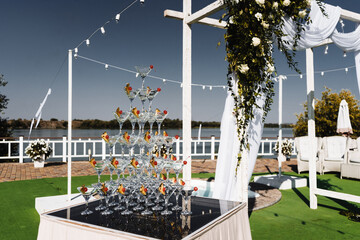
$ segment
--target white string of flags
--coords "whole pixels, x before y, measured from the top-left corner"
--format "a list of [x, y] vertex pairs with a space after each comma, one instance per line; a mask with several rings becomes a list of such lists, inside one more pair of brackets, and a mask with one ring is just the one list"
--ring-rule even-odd
[[[135, 74], [137, 76], [138, 72], [124, 68], [93, 59], [83, 56], [80, 55], [75, 53], [74, 56], [75, 59], [79, 58], [95, 63], [99, 64], [104, 66], [105, 70], [108, 70], [110, 68], [118, 69], [119, 70], [124, 71]], [[313, 73], [322, 75], [323, 76], [327, 73], [333, 72], [344, 71], [345, 71], [347, 74], [350, 69], [355, 68], [355, 65], [347, 67], [341, 68], [316, 71]], [[228, 87], [229, 86], [221, 85], [213, 85], [192, 83], [191, 86], [201, 87], [204, 91], [207, 89], [211, 91], [214, 88], [220, 88], [227, 89]], [[169, 82], [179, 84], [181, 88], [184, 84], [180, 81], [170, 79], [151, 75], [148, 75], [147, 77], [160, 80], [164, 83]], [[307, 75], [305, 74], [288, 74], [284, 75], [284, 74], [273, 78], [273, 80], [277, 82], [279, 78], [283, 78], [283, 80], [287, 79], [289, 77], [298, 77], [301, 79]]]

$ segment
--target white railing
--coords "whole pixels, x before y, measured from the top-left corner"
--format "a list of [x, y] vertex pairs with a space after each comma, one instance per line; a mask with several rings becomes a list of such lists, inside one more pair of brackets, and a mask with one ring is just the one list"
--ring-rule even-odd
[[[109, 151], [104, 140], [97, 138], [90, 138], [84, 139], [82, 138], [72, 139], [72, 158], [75, 160], [86, 160], [88, 157], [88, 149], [91, 149], [92, 156], [98, 158], [104, 158], [109, 155]], [[192, 158], [206, 158], [215, 159], [218, 155], [218, 150], [220, 139], [213, 136], [209, 138], [195, 139], [192, 140]], [[3, 139], [0, 141], [0, 145], [6, 144], [8, 152], [6, 156], [0, 156], [0, 160], [17, 159], [19, 163], [23, 163], [25, 159], [30, 160], [24, 152], [30, 141], [21, 136], [17, 139]], [[67, 156], [66, 154], [67, 150], [67, 139], [65, 136], [61, 138], [44, 139], [49, 143], [53, 150], [50, 158], [65, 162], [66, 162]], [[273, 149], [277, 141], [276, 138], [269, 139], [265, 138], [261, 140], [258, 156], [274, 156], [274, 152]], [[182, 140], [178, 138], [173, 147], [173, 152], [179, 160], [182, 156]], [[113, 150], [113, 156], [120, 156], [120, 148], [117, 144]], [[12, 151], [14, 145], [18, 147], [14, 154]], [[296, 155], [295, 146], [293, 148], [292, 155]], [[293, 139], [289, 139], [293, 146], [294, 146], [294, 141]], [[135, 149], [135, 153], [136, 155], [140, 149]]]

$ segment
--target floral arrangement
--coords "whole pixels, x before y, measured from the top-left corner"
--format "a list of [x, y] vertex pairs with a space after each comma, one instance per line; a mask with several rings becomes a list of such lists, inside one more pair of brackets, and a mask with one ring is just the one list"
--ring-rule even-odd
[[[240, 163], [243, 150], [249, 148], [247, 131], [246, 130], [250, 122], [254, 117], [254, 107], [260, 108], [264, 111], [263, 118], [265, 118], [270, 108], [274, 94], [274, 78], [276, 74], [273, 57], [274, 45], [284, 54], [290, 67], [300, 73], [297, 64], [294, 60], [295, 55], [295, 51], [289, 51], [286, 47], [287, 42], [283, 40], [284, 35], [282, 28], [284, 25], [284, 18], [290, 17], [296, 25], [296, 33], [294, 39], [294, 50], [297, 45], [298, 40], [303, 29], [303, 25], [310, 22], [309, 16], [311, 0], [225, 0], [226, 6], [226, 12], [222, 17], [221, 21], [226, 21], [227, 27], [227, 31], [225, 35], [226, 48], [227, 54], [226, 59], [229, 63], [228, 68], [228, 75], [235, 74], [237, 78], [237, 82], [233, 86], [230, 78], [228, 81], [229, 88], [235, 101], [234, 111], [237, 123], [237, 131], [240, 142], [240, 147], [238, 157], [237, 170]], [[256, 105], [256, 99], [260, 96], [266, 96], [264, 108]], [[315, 0], [324, 14], [325, 14], [322, 0]]]
[[[290, 156], [292, 152], [293, 147], [291, 143], [288, 139], [284, 139], [286, 140], [282, 141], [282, 145], [281, 150], [282, 154], [286, 156]], [[274, 149], [274, 150], [278, 155], [279, 151], [279, 141], [278, 141], [273, 149]]]
[[37, 140], [32, 142], [26, 147], [25, 152], [27, 155], [28, 156], [35, 161], [40, 161], [43, 157], [44, 155], [44, 160], [45, 160], [49, 157], [52, 152], [52, 149], [47, 142], [46, 143], [44, 139], [40, 139], [42, 140]]

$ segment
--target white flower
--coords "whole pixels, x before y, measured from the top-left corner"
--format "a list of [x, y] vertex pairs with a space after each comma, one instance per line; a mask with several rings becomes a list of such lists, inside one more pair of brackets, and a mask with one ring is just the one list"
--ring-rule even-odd
[[304, 18], [305, 17], [307, 13], [306, 10], [303, 10], [299, 12], [299, 16], [300, 18]]
[[241, 64], [240, 67], [240, 71], [243, 75], [244, 74], [249, 70], [249, 68], [247, 64]]
[[256, 37], [253, 37], [252, 40], [252, 45], [256, 47], [257, 46], [261, 43], [261, 42], [260, 38]]
[[255, 14], [255, 16], [259, 22], [262, 18], [262, 14], [258, 12]]
[[261, 24], [265, 29], [268, 29], [269, 25], [266, 21], [262, 21]]
[[267, 68], [267, 72], [270, 73], [274, 72], [275, 70], [275, 69], [274, 65], [273, 65], [269, 63], [268, 62]]
[[284, 6], [289, 6], [291, 2], [290, 0], [284, 0], [283, 3]]
[[313, 0], [306, 0], [308, 8], [309, 7], [311, 6], [311, 1]]
[[273, 4], [273, 8], [276, 9], [278, 8], [278, 2], [274, 2]]
[[259, 6], [263, 6], [265, 2], [265, 0], [255, 0], [255, 1]]

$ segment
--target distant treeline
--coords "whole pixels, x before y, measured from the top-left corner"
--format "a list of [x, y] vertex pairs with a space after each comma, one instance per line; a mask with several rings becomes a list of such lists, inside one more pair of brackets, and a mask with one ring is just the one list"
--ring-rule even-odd
[[[72, 124], [74, 129], [118, 129], [120, 124], [115, 120], [106, 121], [97, 119], [88, 119], [86, 120], [74, 119]], [[53, 118], [49, 120], [42, 120], [37, 128], [46, 129], [67, 129], [68, 122], [64, 120], [60, 120]], [[29, 129], [31, 124], [31, 120], [21, 119], [8, 120], [9, 126], [13, 129]], [[162, 127], [169, 129], [178, 129], [182, 128], [182, 120], [178, 119], [165, 119], [162, 124]], [[220, 122], [213, 121], [211, 122], [196, 121], [192, 121], [192, 128], [197, 128], [201, 124], [203, 128], [220, 128]], [[265, 128], [278, 128], [278, 124], [274, 123], [265, 123]], [[131, 123], [128, 121], [126, 121], [123, 126], [124, 129], [131, 129]], [[292, 124], [282, 124], [283, 128], [292, 128]], [[154, 123], [153, 127], [156, 128], [158, 124]], [[148, 122], [144, 127], [149, 128]]]

